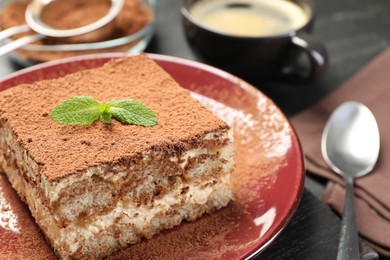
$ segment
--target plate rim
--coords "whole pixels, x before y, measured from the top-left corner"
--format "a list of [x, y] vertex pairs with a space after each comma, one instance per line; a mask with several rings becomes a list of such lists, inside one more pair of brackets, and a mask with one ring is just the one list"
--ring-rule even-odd
[[[247, 91], [259, 93], [265, 98], [272, 102], [272, 104], [283, 117], [283, 118], [287, 123], [291, 130], [291, 136], [295, 139], [300, 157], [299, 163], [299, 167], [301, 170], [299, 173], [299, 180], [294, 190], [297, 192], [293, 202], [286, 215], [268, 239], [262, 244], [257, 246], [249, 252], [242, 256], [245, 259], [252, 259], [257, 256], [272, 244], [275, 240], [282, 232], [290, 222], [298, 207], [302, 198], [304, 190], [305, 174], [306, 164], [302, 145], [296, 130], [286, 115], [275, 102], [259, 89], [246, 81], [230, 73], [215, 67], [197, 61], [164, 54], [150, 53], [143, 53], [154, 60], [162, 61], [185, 65], [194, 68], [200, 69], [223, 78], [227, 80], [235, 83], [240, 87]], [[104, 53], [83, 55], [45, 62], [22, 69], [0, 78], [0, 84], [13, 79], [14, 78], [22, 76], [25, 74], [51, 67], [72, 62], [78, 62], [97, 59], [111, 59], [115, 58], [136, 56], [141, 54], [125, 53], [115, 53]]]

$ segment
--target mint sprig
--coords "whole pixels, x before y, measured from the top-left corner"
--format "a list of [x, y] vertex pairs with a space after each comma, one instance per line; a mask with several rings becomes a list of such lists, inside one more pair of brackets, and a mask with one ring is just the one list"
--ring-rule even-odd
[[112, 100], [106, 103], [102, 103], [95, 99], [89, 96], [77, 96], [68, 99], [53, 108], [50, 114], [51, 119], [61, 124], [84, 125], [92, 124], [95, 121], [99, 119], [105, 123], [110, 123], [112, 117], [124, 124], [130, 124], [144, 126], [155, 126], [158, 122], [155, 113], [144, 104], [136, 99], [116, 100]]

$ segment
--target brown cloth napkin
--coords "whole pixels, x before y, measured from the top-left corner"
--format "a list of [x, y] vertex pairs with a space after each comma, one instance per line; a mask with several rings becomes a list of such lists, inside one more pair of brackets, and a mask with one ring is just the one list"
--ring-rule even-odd
[[321, 154], [321, 137], [326, 121], [335, 108], [346, 101], [358, 101], [369, 107], [375, 116], [379, 126], [381, 138], [380, 156], [377, 164], [372, 173], [357, 180], [355, 188], [356, 217], [359, 233], [373, 248], [383, 255], [390, 256], [390, 159], [386, 159], [390, 156], [390, 47], [335, 91], [318, 103], [292, 118], [292, 122], [298, 133], [306, 156], [306, 165], [309, 172], [323, 177], [329, 180], [323, 196], [323, 202], [328, 204], [339, 213], [343, 211], [344, 195], [343, 180], [329, 169]]

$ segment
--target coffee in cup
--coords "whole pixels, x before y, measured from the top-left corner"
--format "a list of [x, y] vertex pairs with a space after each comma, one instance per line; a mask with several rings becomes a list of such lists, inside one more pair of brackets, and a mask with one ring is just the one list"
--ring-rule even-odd
[[[258, 78], [265, 79], [293, 79], [297, 81], [312, 81], [322, 76], [325, 71], [327, 63], [327, 55], [324, 46], [308, 34], [311, 30], [314, 19], [314, 9], [312, 3], [307, 0], [297, 0], [293, 1], [281, 0], [183, 0], [181, 10], [186, 36], [190, 45], [200, 58], [211, 64], [231, 72], [246, 79]], [[310, 61], [310, 67], [305, 73], [295, 65], [302, 53], [306, 54]]]
[[219, 32], [238, 36], [261, 37], [282, 34], [300, 28], [308, 21], [308, 17], [302, 9], [292, 2], [280, 0], [276, 1], [264, 0], [246, 0], [242, 1], [236, 0], [210, 0], [208, 1], [199, 1], [194, 3], [189, 9], [191, 15], [206, 27]]

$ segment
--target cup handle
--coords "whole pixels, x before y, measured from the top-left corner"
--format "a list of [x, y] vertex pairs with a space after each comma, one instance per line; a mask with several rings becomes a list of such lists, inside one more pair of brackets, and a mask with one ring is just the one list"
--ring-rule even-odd
[[[306, 33], [301, 33], [297, 35], [292, 37], [292, 46], [290, 53], [289, 52], [290, 57], [287, 61], [281, 72], [281, 77], [289, 82], [305, 84], [311, 83], [317, 80], [323, 76], [327, 69], [328, 65], [328, 55], [326, 49], [323, 44], [308, 34]], [[309, 58], [310, 68], [305, 70], [297, 64], [299, 56], [297, 55], [304, 53]]]

